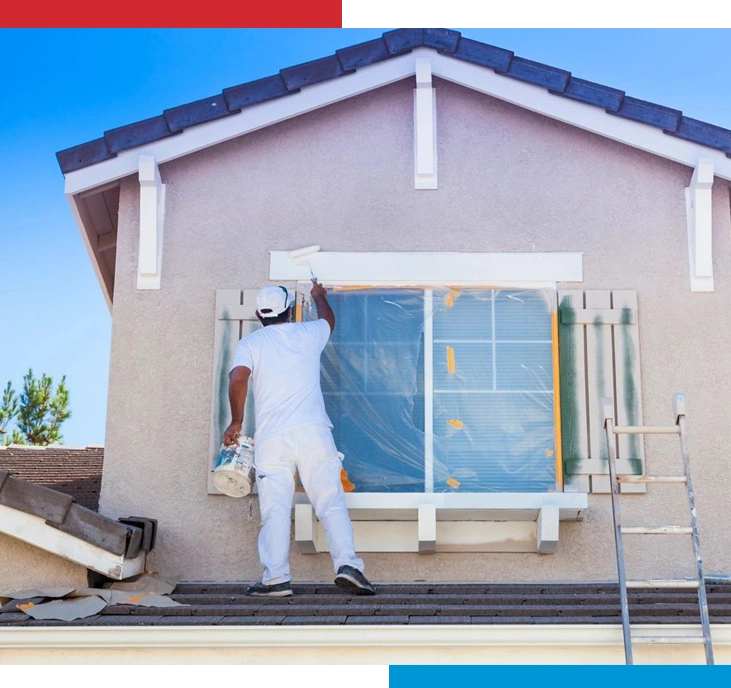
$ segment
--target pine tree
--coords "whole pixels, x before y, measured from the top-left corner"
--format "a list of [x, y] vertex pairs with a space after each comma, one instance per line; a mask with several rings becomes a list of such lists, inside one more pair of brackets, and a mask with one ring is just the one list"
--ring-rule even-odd
[[17, 413], [18, 407], [18, 398], [10, 380], [7, 385], [3, 393], [2, 402], [0, 406], [0, 443], [6, 445], [10, 443], [10, 439], [7, 432], [7, 426]]
[[[0, 437], [4, 445], [12, 444], [46, 445], [60, 443], [63, 439], [60, 430], [60, 425], [72, 415], [69, 409], [69, 394], [66, 384], [66, 375], [62, 377], [55, 390], [52, 377], [44, 373], [37, 379], [30, 368], [28, 372], [24, 377], [22, 393], [18, 396], [9, 381], [4, 391], [0, 411]], [[15, 425], [10, 435], [7, 430], [8, 423], [14, 419]]]

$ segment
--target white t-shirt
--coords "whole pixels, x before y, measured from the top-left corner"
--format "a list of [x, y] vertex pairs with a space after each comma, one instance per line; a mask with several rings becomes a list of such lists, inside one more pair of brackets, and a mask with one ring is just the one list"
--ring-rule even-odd
[[241, 339], [236, 346], [231, 367], [244, 366], [253, 371], [250, 380], [254, 395], [255, 419], [255, 441], [259, 442], [278, 433], [298, 426], [310, 424], [332, 424], [326, 412], [320, 384], [320, 356], [330, 336], [330, 327], [325, 319], [302, 323], [285, 323], [263, 327]]

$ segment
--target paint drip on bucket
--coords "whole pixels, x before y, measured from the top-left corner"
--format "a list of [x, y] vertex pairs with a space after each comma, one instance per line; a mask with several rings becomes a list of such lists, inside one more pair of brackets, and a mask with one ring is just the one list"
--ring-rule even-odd
[[250, 494], [254, 479], [254, 445], [252, 437], [240, 436], [237, 444], [226, 446], [222, 444], [219, 453], [213, 472], [212, 481], [217, 490], [230, 497], [243, 497]]

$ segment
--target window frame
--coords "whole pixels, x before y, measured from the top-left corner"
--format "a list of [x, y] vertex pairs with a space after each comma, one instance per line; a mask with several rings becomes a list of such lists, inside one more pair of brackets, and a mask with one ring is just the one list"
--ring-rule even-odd
[[[423, 363], [414, 373], [421, 378], [423, 394], [423, 426], [417, 425], [413, 430], [423, 434], [423, 447], [414, 445], [414, 449], [424, 449], [419, 463], [423, 472], [421, 489], [416, 485], [405, 487], [414, 478], [401, 475], [404, 469], [409, 476], [412, 472], [405, 466], [387, 461], [397, 486], [405, 478], [404, 489], [398, 489], [394, 484], [388, 485], [384, 484], [382, 489], [370, 490], [367, 484], [355, 491], [392, 494], [401, 492], [425, 494], [459, 492], [463, 494], [480, 494], [500, 492], [554, 492], [563, 490], [562, 473], [560, 414], [558, 376], [558, 357], [557, 302], [555, 289], [505, 289], [493, 287], [471, 287], [457, 290], [453, 287], [439, 286], [415, 287], [410, 285], [405, 287], [356, 288], [349, 286], [345, 289], [337, 288], [331, 290], [331, 303], [338, 313], [337, 297], [355, 293], [358, 300], [372, 296], [379, 304], [383, 298], [387, 304], [389, 299], [388, 293], [393, 293], [395, 299], [399, 301], [398, 292], [403, 289], [405, 298], [409, 301], [413, 298], [420, 299], [421, 308], [410, 308], [412, 316], [422, 313]], [[478, 460], [474, 466], [481, 478], [469, 487], [465, 484], [460, 486], [459, 466], [460, 460], [450, 469], [445, 465], [443, 469], [458, 471], [449, 479], [456, 482], [450, 483], [451, 489], [435, 477], [435, 457], [440, 447], [446, 451], [451, 441], [437, 431], [434, 424], [439, 419], [435, 416], [440, 406], [437, 402], [440, 397], [443, 403], [460, 387], [449, 389], [443, 386], [447, 380], [442, 380], [442, 389], [438, 383], [439, 375], [435, 362], [436, 354], [435, 349], [445, 342], [445, 333], [435, 326], [447, 311], [439, 306], [441, 296], [450, 297], [450, 290], [457, 298], [460, 292], [471, 294], [470, 300], [485, 301], [490, 303], [490, 335], [486, 345], [492, 351], [491, 366], [495, 365], [495, 348], [504, 345], [505, 330], [497, 331], [495, 319], [497, 302], [511, 304], [510, 299], [503, 300], [501, 292], [518, 293], [541, 292], [538, 298], [546, 306], [545, 319], [537, 326], [548, 327], [549, 338], [536, 339], [529, 336], [526, 342], [550, 347], [550, 385], [543, 389], [521, 390], [519, 394], [527, 394], [526, 401], [535, 393], [547, 394], [551, 402], [550, 412], [552, 437], [550, 450], [542, 464], [535, 463], [537, 456], [530, 459], [534, 468], [525, 479], [509, 477], [518, 464], [511, 463], [510, 455], [512, 451], [509, 437], [503, 434], [495, 435], [495, 442], [506, 443], [505, 451], [492, 456], [489, 465], [474, 458], [463, 465], [469, 472], [472, 461]], [[347, 455], [363, 456], [363, 452], [357, 450], [358, 443], [350, 447], [350, 453], [346, 448], [349, 440], [340, 438], [339, 444], [343, 443], [341, 448], [346, 454], [346, 469], [356, 472], [349, 474], [350, 479], [357, 484], [363, 481], [371, 472], [363, 468], [362, 461], [347, 466]], [[337, 361], [341, 353], [349, 351], [349, 345], [354, 344], [357, 348], [375, 346], [378, 351], [382, 348], [377, 341], [362, 341], [356, 333], [356, 340], [352, 342], [350, 332], [343, 341], [331, 342], [327, 345], [335, 347], [328, 357], [335, 356]], [[497, 387], [495, 376], [499, 371], [493, 369], [491, 377], [492, 383], [485, 388], [468, 385], [462, 392], [465, 404], [473, 391], [500, 395], [508, 394], [515, 398], [508, 386]], [[355, 332], [372, 330], [367, 321], [369, 308], [356, 308], [352, 304], [347, 309], [347, 320], [356, 328]], [[345, 388], [337, 387], [330, 391], [337, 396], [344, 395], [348, 398], [359, 398], [364, 395], [363, 402], [370, 408], [372, 403], [366, 400], [373, 392], [354, 383], [348, 383]], [[312, 305], [307, 303], [307, 292], [309, 284], [299, 283], [297, 319], [312, 319]], [[451, 448], [460, 452], [474, 452], [474, 446], [456, 437], [457, 444]], [[502, 483], [510, 483], [515, 479], [516, 486], [491, 489], [490, 476]], [[485, 432], [480, 417], [472, 417], [472, 432]], [[371, 442], [368, 436], [381, 436], [377, 433], [366, 431], [364, 439], [369, 446]], [[379, 307], [377, 321], [384, 322], [391, 319], [386, 315], [384, 321]], [[458, 336], [453, 345], [469, 343]], [[353, 321], [354, 313], [362, 313], [362, 318]], [[337, 412], [332, 417], [337, 429]], [[543, 470], [550, 470], [551, 474], [549, 480]], [[346, 352], [344, 361], [352, 359]], [[382, 475], [384, 481], [388, 481], [387, 474]], [[354, 379], [352, 375], [345, 375], [349, 379]], [[415, 453], [411, 460], [417, 461]], [[338, 336], [338, 327], [333, 337]], [[377, 399], [379, 390], [374, 390]], [[544, 415], [544, 423], [549, 416]], [[374, 411], [379, 405], [375, 402]], [[507, 341], [515, 339], [509, 336]], [[333, 373], [335, 379], [340, 377]]]

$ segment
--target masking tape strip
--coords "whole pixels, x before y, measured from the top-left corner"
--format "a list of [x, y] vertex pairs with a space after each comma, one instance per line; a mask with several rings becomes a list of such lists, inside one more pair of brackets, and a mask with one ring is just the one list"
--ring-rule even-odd
[[447, 346], [447, 369], [449, 374], [455, 374], [455, 361], [454, 348], [450, 346]]

